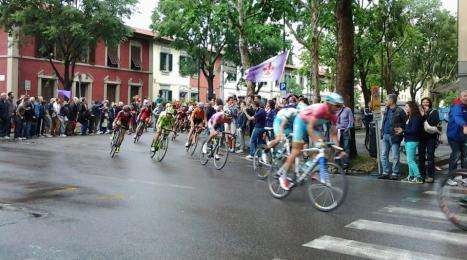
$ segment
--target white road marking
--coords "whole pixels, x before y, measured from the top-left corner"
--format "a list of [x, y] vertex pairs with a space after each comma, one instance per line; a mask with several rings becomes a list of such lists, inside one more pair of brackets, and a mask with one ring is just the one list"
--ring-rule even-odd
[[[450, 192], [449, 197], [456, 198], [462, 198], [467, 195], [459, 193], [458, 193], [451, 193]], [[424, 194], [432, 195], [436, 195], [437, 197], [438, 193], [437, 191], [430, 190], [432, 191], [425, 191]]]
[[467, 246], [467, 234], [456, 233], [452, 233], [443, 231], [420, 228], [402, 225], [393, 224], [374, 221], [360, 219], [349, 224], [345, 227], [361, 230], [365, 230], [377, 232], [408, 237], [417, 239], [421, 239], [448, 243], [463, 246]]
[[352, 256], [371, 259], [386, 260], [390, 259], [405, 260], [409, 260], [442, 259], [454, 259], [452, 258], [417, 252], [379, 245], [344, 239], [325, 235], [303, 245], [303, 246], [317, 249], [329, 251]]
[[[439, 219], [447, 219], [445, 214], [440, 211], [435, 211], [419, 209], [406, 208], [404, 207], [388, 206], [378, 211], [380, 211], [404, 215], [408, 215], [413, 216], [430, 218]], [[459, 215], [458, 217], [462, 222], [467, 221], [467, 216], [463, 215]]]

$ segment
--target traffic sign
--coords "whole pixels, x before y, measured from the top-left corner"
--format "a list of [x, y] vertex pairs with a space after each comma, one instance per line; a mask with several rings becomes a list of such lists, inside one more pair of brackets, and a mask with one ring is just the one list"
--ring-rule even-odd
[[281, 92], [282, 91], [286, 91], [286, 83], [285, 82], [281, 82], [279, 86]]
[[24, 83], [24, 87], [26, 91], [30, 91], [31, 89], [31, 81], [29, 80], [25, 80]]

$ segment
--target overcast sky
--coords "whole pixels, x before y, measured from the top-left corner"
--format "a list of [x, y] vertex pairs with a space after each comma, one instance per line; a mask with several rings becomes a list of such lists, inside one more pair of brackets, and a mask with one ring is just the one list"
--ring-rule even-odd
[[[149, 29], [149, 25], [151, 24], [151, 15], [153, 11], [157, 4], [158, 0], [139, 0], [139, 3], [137, 7], [137, 11], [127, 23], [131, 26], [144, 29]], [[444, 7], [454, 13], [458, 12], [457, 11], [457, 0], [442, 0]]]

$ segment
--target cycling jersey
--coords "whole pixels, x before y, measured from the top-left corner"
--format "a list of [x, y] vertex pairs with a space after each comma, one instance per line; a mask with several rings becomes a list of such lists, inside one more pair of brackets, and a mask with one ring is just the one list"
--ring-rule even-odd
[[230, 123], [231, 119], [227, 119], [224, 115], [225, 114], [221, 111], [222, 112], [218, 112], [213, 115], [208, 122], [208, 126], [210, 130], [213, 130], [218, 131], [222, 128], [224, 123]]
[[151, 114], [151, 111], [147, 108], [143, 108], [140, 113], [139, 118], [140, 116], [140, 120], [145, 121], [149, 118], [150, 118]]
[[315, 130], [316, 132], [316, 127], [321, 126], [330, 121], [334, 126], [337, 121], [337, 117], [331, 110], [328, 104], [324, 103], [314, 104], [307, 107], [300, 111], [299, 115], [295, 117], [293, 127], [293, 142], [300, 142], [307, 141], [308, 137], [307, 124], [311, 121], [313, 121]]
[[205, 116], [203, 109], [199, 108], [201, 107], [196, 107], [191, 114], [191, 117], [195, 120], [197, 119], [204, 120], [204, 116]]
[[165, 111], [164, 111], [160, 113], [157, 123], [157, 129], [159, 130], [163, 128], [164, 129], [172, 129], [175, 122], [175, 119], [173, 115], [169, 114]]
[[292, 132], [294, 119], [299, 112], [297, 109], [293, 108], [286, 108], [279, 111], [276, 116], [273, 123], [274, 135], [278, 135], [281, 131], [281, 126], [282, 122], [287, 121], [287, 125], [286, 125], [284, 130], [284, 134], [287, 135]]
[[117, 115], [115, 119], [115, 123], [116, 122], [120, 121], [122, 127], [126, 129], [130, 128], [129, 127], [129, 124], [131, 120], [132, 116], [131, 113], [125, 113], [122, 109]]

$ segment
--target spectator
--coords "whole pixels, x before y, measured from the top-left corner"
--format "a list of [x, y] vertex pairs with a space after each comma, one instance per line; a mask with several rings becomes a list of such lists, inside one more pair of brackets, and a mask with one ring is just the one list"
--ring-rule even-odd
[[9, 111], [7, 101], [7, 94], [5, 93], [1, 93], [0, 96], [0, 138], [5, 138], [5, 137], [7, 133], [7, 128], [9, 125], [9, 120], [8, 122], [9, 116]]
[[22, 134], [23, 139], [28, 139], [32, 136], [31, 135], [32, 124], [35, 119], [34, 106], [33, 107], [34, 98], [30, 98], [29, 101], [26, 96], [22, 104], [24, 111], [24, 116]]
[[26, 102], [24, 94], [17, 102], [17, 108], [15, 112], [15, 120], [14, 118], [15, 124], [15, 139], [21, 140], [25, 139], [23, 135], [23, 129], [25, 121], [24, 116], [25, 118], [25, 112], [26, 110], [24, 104]]
[[44, 113], [43, 126], [41, 134], [47, 137], [51, 137], [52, 121], [51, 112], [53, 112], [53, 103], [51, 99], [50, 102], [48, 102], [42, 98], [42, 104]]
[[213, 115], [216, 113], [216, 109], [214, 107], [214, 103], [215, 102], [211, 101], [207, 104], [206, 113], [206, 120], [209, 121], [209, 120], [212, 116]]
[[[394, 131], [395, 128], [400, 128], [405, 129], [406, 115], [404, 111], [397, 106], [397, 96], [394, 94], [389, 94], [386, 101], [386, 105], [387, 105], [383, 119], [382, 129], [381, 130], [382, 134], [381, 149], [381, 160], [383, 171], [382, 175], [377, 178], [381, 179], [385, 179], [398, 180], [400, 171], [400, 144], [402, 140], [403, 136], [399, 132], [399, 134]], [[392, 165], [392, 174], [391, 171], [391, 166], [389, 160], [389, 152], [391, 151], [393, 160]]]
[[[448, 124], [447, 127], [447, 134], [448, 142], [452, 151], [450, 156], [449, 165], [449, 173], [450, 173], [457, 169], [457, 165], [459, 158], [461, 162], [461, 168], [466, 168], [465, 161], [466, 152], [465, 149], [465, 136], [467, 133], [467, 90], [463, 90], [460, 95], [460, 98], [456, 99], [450, 107]], [[452, 186], [457, 185], [457, 180], [448, 180], [447, 184]]]
[[7, 127], [7, 136], [4, 138], [9, 139], [11, 132], [12, 120], [14, 117], [16, 110], [16, 105], [14, 101], [13, 92], [9, 92], [8, 95], [8, 97], [6, 101], [8, 105], [9, 114], [7, 120], [9, 123], [9, 125]]
[[[338, 133], [339, 146], [341, 146], [347, 154], [350, 154], [350, 146], [351, 130], [354, 126], [354, 117], [351, 109], [344, 105], [337, 113], [337, 122], [336, 126]], [[346, 156], [343, 161], [344, 170], [348, 168], [350, 163], [349, 156]]]
[[[227, 101], [227, 105], [226, 109], [230, 110], [232, 117], [231, 123], [230, 124], [228, 128], [225, 129], [230, 129], [230, 133], [235, 135], [237, 127], [236, 123], [239, 111], [239, 108], [237, 104], [236, 105], [236, 101], [233, 97], [229, 97]], [[235, 144], [231, 142], [230, 141], [232, 139], [229, 139], [229, 141], [230, 152], [235, 152]]]
[[401, 126], [394, 129], [397, 134], [403, 134], [404, 136], [408, 167], [409, 171], [407, 178], [403, 179], [403, 181], [408, 182], [420, 184], [423, 183], [416, 160], [416, 152], [420, 139], [422, 131], [422, 125], [423, 125], [419, 107], [416, 103], [412, 101], [408, 101], [405, 106], [405, 111], [408, 117], [407, 123], [404, 131]]
[[303, 97], [301, 97], [300, 96], [299, 101], [297, 105], [297, 109], [300, 110], [308, 106], [309, 106], [309, 102], [307, 98]]
[[94, 101], [92, 106], [91, 109], [89, 124], [89, 133], [97, 133], [100, 119], [101, 117], [101, 112], [103, 105], [103, 104], [96, 100], [97, 101]]
[[57, 98], [53, 98], [51, 101], [53, 102], [52, 107], [51, 115], [52, 121], [52, 130], [51, 132], [52, 136], [59, 136], [64, 132], [60, 131], [63, 129], [62, 126], [62, 119], [63, 119], [60, 113], [61, 111], [61, 101]]
[[[243, 112], [242, 112], [238, 114], [236, 123], [237, 125], [237, 136], [239, 144], [239, 149], [235, 152], [239, 154], [243, 153], [245, 145], [245, 135], [247, 128], [247, 124], [248, 120], [246, 116]], [[240, 111], [244, 111], [247, 107], [246, 102], [241, 100], [240, 105]]]
[[[268, 100], [265, 110], [266, 112], [266, 125], [264, 126], [272, 128], [274, 119], [276, 117], [277, 111], [275, 107], [275, 102], [272, 100]], [[272, 136], [271, 138], [273, 138]]]
[[248, 119], [248, 120], [253, 121], [254, 121], [255, 125], [250, 138], [250, 146], [249, 155], [245, 158], [251, 160], [255, 154], [258, 145], [262, 142], [261, 135], [264, 131], [264, 129], [266, 122], [266, 113], [264, 109], [260, 107], [260, 105], [259, 101], [254, 101], [253, 104], [253, 109], [256, 111], [253, 117], [248, 115], [246, 110], [244, 110], [244, 113]]
[[91, 118], [91, 117], [86, 100], [85, 98], [82, 98], [80, 102], [79, 102], [77, 106], [78, 114], [78, 121], [81, 125], [81, 135], [87, 135], [89, 126], [89, 122]]
[[423, 130], [421, 136], [419, 147], [419, 168], [421, 176], [425, 182], [430, 183], [434, 183], [435, 163], [435, 152], [437, 140], [440, 133], [438, 126], [440, 123], [439, 114], [437, 110], [432, 108], [432, 102], [430, 98], [427, 97], [422, 99], [422, 107], [421, 111], [423, 124]]

